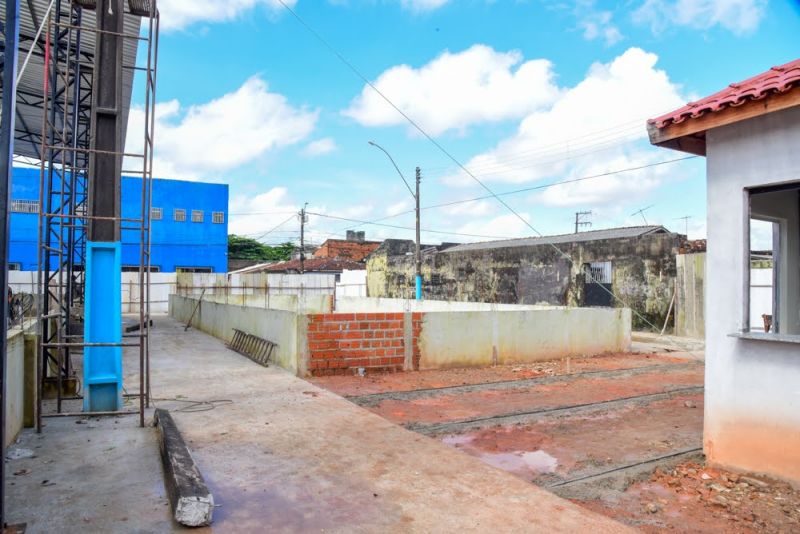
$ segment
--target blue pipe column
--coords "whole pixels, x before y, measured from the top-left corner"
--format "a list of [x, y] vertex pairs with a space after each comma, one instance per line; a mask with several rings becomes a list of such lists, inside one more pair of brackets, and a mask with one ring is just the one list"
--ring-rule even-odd
[[422, 276], [419, 274], [417, 274], [415, 279], [416, 281], [416, 289], [415, 296], [416, 300], [422, 300]]
[[91, 344], [120, 344], [122, 339], [121, 296], [121, 249], [120, 242], [87, 242], [86, 254], [85, 298], [84, 319], [84, 338], [87, 345], [84, 350], [84, 411], [116, 411], [122, 408], [122, 346], [91, 346]]
[[123, 362], [121, 302], [121, 177], [123, 142], [122, 94], [123, 89], [122, 66], [124, 0], [98, 0], [96, 8], [97, 42], [94, 64], [91, 122], [92, 139], [89, 166], [89, 213], [93, 218], [89, 220], [86, 255], [84, 327], [84, 411], [118, 411], [122, 408]]

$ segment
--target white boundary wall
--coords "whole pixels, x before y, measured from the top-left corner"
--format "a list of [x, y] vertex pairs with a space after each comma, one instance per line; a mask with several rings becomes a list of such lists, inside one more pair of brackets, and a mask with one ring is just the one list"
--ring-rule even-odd
[[407, 312], [445, 312], [468, 311], [514, 311], [559, 309], [564, 307], [541, 305], [525, 305], [472, 302], [406, 299], [390, 298], [369, 298], [341, 296], [337, 293], [335, 313], [359, 312], [363, 313], [380, 312], [388, 313]]

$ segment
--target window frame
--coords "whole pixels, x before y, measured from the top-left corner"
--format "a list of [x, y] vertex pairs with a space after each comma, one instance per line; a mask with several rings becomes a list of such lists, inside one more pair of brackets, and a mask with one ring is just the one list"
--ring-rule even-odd
[[[783, 233], [788, 231], [785, 219], [758, 214], [754, 218], [752, 210], [752, 196], [760, 194], [787, 191], [796, 191], [798, 198], [798, 213], [800, 218], [800, 180], [777, 184], [745, 187], [742, 189], [743, 201], [742, 255], [741, 259], [743, 267], [742, 288], [742, 314], [741, 329], [737, 332], [729, 334], [730, 337], [748, 340], [790, 343], [800, 344], [800, 334], [787, 334], [774, 331], [774, 325], [771, 332], [752, 331], [751, 314], [751, 286], [752, 282], [751, 269], [751, 219], [769, 222], [777, 225], [780, 239], [778, 245], [778, 255], [784, 254], [783, 247]], [[777, 283], [776, 277], [778, 276], [780, 256], [773, 256], [773, 322], [775, 318], [775, 311], [780, 296], [775, 294]], [[773, 247], [775, 247], [775, 237], [773, 237]], [[781, 319], [778, 315], [778, 328]]]
[[186, 266], [175, 266], [175, 273], [197, 273], [204, 274], [213, 273], [213, 267]]
[[[204, 210], [198, 210], [192, 209], [191, 212], [191, 222], [194, 223], [204, 223]], [[198, 213], [199, 215], [199, 220], [195, 218]]]
[[[39, 200], [19, 199], [12, 199], [10, 203], [9, 209], [10, 213], [37, 214], [39, 214], [40, 210]], [[19, 208], [25, 205], [25, 208], [21, 209]]]
[[150, 212], [150, 219], [153, 220], [163, 220], [163, 208], [159, 207], [151, 207]]
[[[186, 222], [186, 209], [184, 208], [173, 208], [173, 221], [176, 222]], [[179, 216], [180, 213], [180, 218]]]
[[[225, 222], [225, 212], [223, 211], [212, 211], [212, 224], [224, 224]], [[216, 220], [219, 218], [221, 220]]]

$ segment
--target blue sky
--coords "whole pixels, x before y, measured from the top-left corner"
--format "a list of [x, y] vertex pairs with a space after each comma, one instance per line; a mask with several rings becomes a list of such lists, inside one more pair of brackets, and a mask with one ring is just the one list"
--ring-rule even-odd
[[[644, 166], [648, 167], [502, 197], [531, 225], [525, 224], [493, 198], [423, 210], [422, 224], [424, 242], [469, 241], [530, 235], [572, 232], [575, 211], [591, 210], [593, 228], [644, 223], [636, 211], [644, 207], [646, 220], [684, 232], [687, 215], [690, 237], [705, 237], [704, 161], [700, 158], [656, 165], [685, 155], [648, 146], [644, 120], [799, 56], [800, 5], [795, 1], [735, 0], [628, 0], [619, 2], [484, 0], [284, 0], [291, 8], [424, 130], [491, 189], [499, 193]], [[413, 200], [385, 155], [367, 143], [372, 139], [389, 151], [410, 181], [416, 166], [422, 167], [422, 206], [427, 207], [486, 195], [486, 191], [397, 113], [293, 17], [277, 0], [161, 0], [162, 26], [159, 58], [156, 175], [231, 184], [230, 230], [272, 243], [298, 239], [299, 221], [291, 214], [308, 202], [310, 240], [320, 242], [358, 224], [339, 219], [370, 220], [402, 228], [361, 224], [369, 238], [413, 238]], [[138, 128], [140, 115], [133, 112], [130, 129]]]

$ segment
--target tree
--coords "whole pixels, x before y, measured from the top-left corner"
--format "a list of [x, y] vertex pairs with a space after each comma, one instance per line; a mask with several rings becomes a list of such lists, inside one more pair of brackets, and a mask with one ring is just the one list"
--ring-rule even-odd
[[285, 261], [290, 259], [293, 252], [296, 248], [294, 244], [287, 242], [273, 247], [261, 243], [254, 239], [233, 234], [228, 236], [228, 256], [229, 260], [248, 260], [264, 262], [269, 261]]

